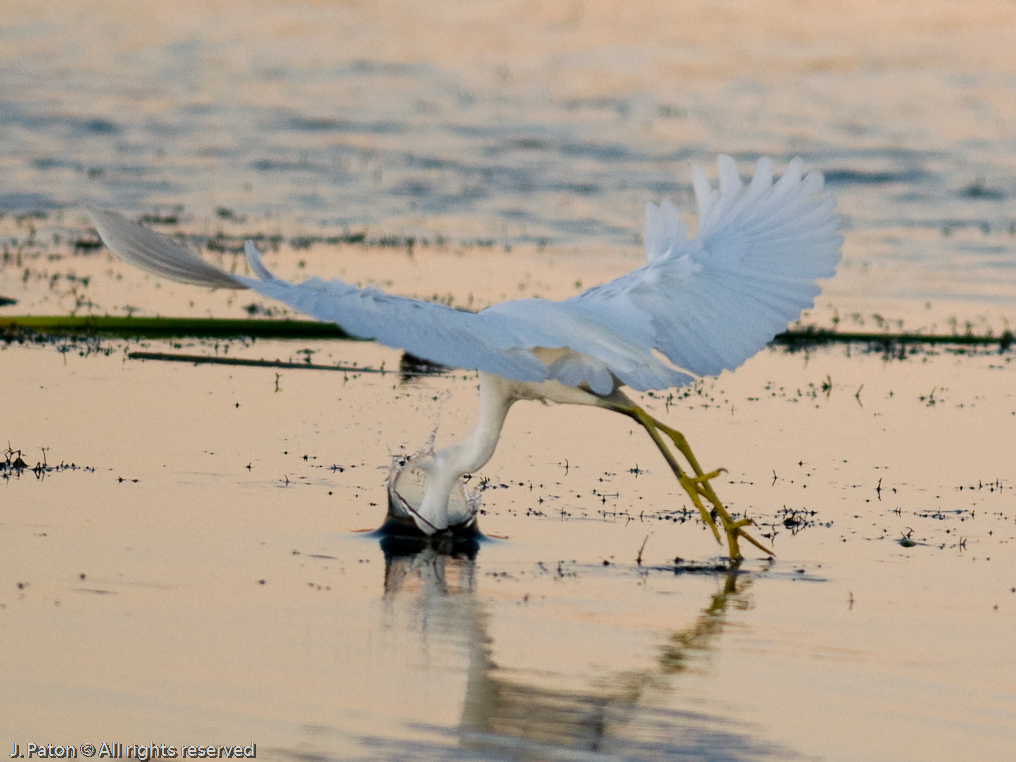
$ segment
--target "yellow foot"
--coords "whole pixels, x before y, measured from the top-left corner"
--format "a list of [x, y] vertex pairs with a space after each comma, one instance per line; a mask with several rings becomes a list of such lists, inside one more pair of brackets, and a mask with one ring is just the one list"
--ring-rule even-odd
[[[767, 555], [774, 555], [773, 551], [766, 547], [745, 531], [744, 527], [755, 524], [750, 518], [735, 520], [730, 515], [709, 482], [724, 472], [723, 468], [707, 473], [703, 471], [683, 434], [652, 417], [644, 410], [628, 400], [628, 404], [615, 404], [610, 407], [631, 417], [643, 426], [652, 438], [700, 514], [704, 523], [710, 527], [718, 543], [722, 543], [718, 524], [722, 526], [727, 542], [730, 561], [737, 563], [744, 559], [739, 547], [739, 540], [744, 539]], [[666, 434], [691, 467], [693, 474], [685, 473], [659, 433]], [[712, 510], [707, 510], [703, 498], [711, 504]]]
[[[679, 482], [688, 494], [704, 521], [712, 530], [718, 542], [722, 543], [717, 522], [722, 526], [727, 541], [729, 557], [732, 562], [738, 562], [744, 558], [739, 547], [739, 540], [744, 539], [768, 555], [774, 555], [774, 553], [745, 531], [743, 527], [755, 525], [751, 518], [734, 519], [717, 496], [709, 481], [723, 473], [726, 469], [720, 469], [709, 473], [693, 476], [683, 473], [678, 474]], [[712, 511], [707, 510], [702, 500], [704, 496], [712, 505]]]
[[764, 553], [770, 556], [774, 555], [773, 551], [763, 545], [748, 533], [743, 531], [743, 527], [754, 525], [754, 522], [749, 518], [745, 518], [727, 523], [727, 520], [723, 520], [724, 529], [726, 533], [731, 561], [739, 562], [743, 557], [739, 548], [739, 539], [744, 539], [756, 547]]

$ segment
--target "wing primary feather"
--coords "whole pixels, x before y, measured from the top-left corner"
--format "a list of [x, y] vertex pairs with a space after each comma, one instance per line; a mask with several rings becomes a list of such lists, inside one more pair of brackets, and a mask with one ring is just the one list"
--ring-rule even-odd
[[743, 187], [743, 184], [738, 172], [735, 160], [729, 155], [723, 154], [718, 157], [717, 162], [719, 177], [719, 192], [722, 197], [730, 197], [738, 195]]
[[248, 287], [244, 281], [209, 264], [176, 242], [132, 222], [115, 212], [90, 207], [88, 212], [100, 237], [110, 250], [124, 261], [154, 274], [184, 283], [214, 288], [244, 289]]
[[708, 216], [715, 199], [713, 188], [701, 168], [697, 165], [692, 165], [692, 171], [693, 189], [696, 199], [700, 231]]
[[754, 201], [771, 188], [773, 179], [773, 161], [768, 157], [761, 157], [757, 162], [755, 171], [747, 192], [746, 197]]
[[670, 199], [665, 198], [657, 205], [650, 202], [646, 206], [644, 233], [644, 242], [647, 261], [652, 262], [666, 256], [676, 248], [681, 246], [687, 239], [687, 229], [679, 217], [676, 208]]
[[275, 276], [270, 272], [264, 264], [260, 252], [252, 240], [245, 241], [245, 253], [249, 264], [253, 272], [263, 281], [276, 280]]

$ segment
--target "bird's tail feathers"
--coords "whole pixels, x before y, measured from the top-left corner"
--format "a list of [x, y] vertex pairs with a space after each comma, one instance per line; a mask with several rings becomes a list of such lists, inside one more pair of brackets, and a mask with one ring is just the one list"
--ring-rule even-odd
[[[123, 261], [160, 276], [183, 283], [215, 288], [244, 289], [249, 287], [244, 279], [231, 275], [206, 262], [181, 245], [163, 236], [137, 224], [114, 212], [90, 207], [88, 212], [101, 239], [112, 252]], [[252, 261], [252, 267], [262, 278], [268, 272], [258, 258], [256, 267]]]

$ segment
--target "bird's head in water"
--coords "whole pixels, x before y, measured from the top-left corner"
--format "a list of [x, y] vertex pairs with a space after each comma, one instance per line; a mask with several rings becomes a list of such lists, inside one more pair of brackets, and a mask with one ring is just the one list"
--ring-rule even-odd
[[433, 449], [429, 447], [409, 456], [399, 456], [393, 459], [387, 479], [388, 505], [387, 523], [396, 525], [407, 530], [415, 530], [429, 536], [442, 532], [457, 533], [464, 532], [475, 533], [476, 521], [481, 502], [482, 485], [470, 491], [465, 480], [460, 480], [452, 489], [448, 496], [447, 509], [447, 528], [434, 526], [421, 517], [417, 509], [422, 504], [427, 488], [429, 477], [435, 465]]

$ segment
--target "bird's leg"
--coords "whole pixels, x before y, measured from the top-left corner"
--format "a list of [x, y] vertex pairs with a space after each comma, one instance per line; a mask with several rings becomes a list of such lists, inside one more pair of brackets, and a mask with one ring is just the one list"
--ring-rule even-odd
[[732, 560], [741, 557], [738, 546], [738, 538], [744, 539], [768, 555], [774, 555], [772, 551], [742, 529], [755, 523], [749, 518], [734, 520], [726, 510], [709, 481], [719, 475], [723, 468], [705, 475], [684, 435], [679, 431], [650, 416], [642, 411], [655, 427], [666, 434], [692, 467], [696, 475], [695, 484], [697, 491], [711, 502], [726, 532]]
[[710, 527], [718, 543], [721, 541], [717, 524], [711, 512], [707, 510], [700, 497], [703, 493], [700, 484], [703, 479], [708, 486], [708, 478], [718, 475], [719, 471], [708, 475], [699, 473], [694, 477], [689, 476], [680, 466], [673, 454], [666, 445], [659, 433], [658, 429], [648, 416], [641, 416], [637, 413], [645, 413], [637, 407], [630, 413], [623, 411], [642, 425], [653, 440], [677, 478], [682, 487], [686, 490], [694, 505], [700, 512], [703, 522]]
[[[743, 538], [768, 555], [774, 554], [743, 529], [754, 522], [748, 518], [733, 520], [709, 482], [721, 473], [722, 469], [707, 473], [703, 471], [683, 434], [653, 417], [640, 407], [624, 397], [624, 402], [608, 399], [608, 407], [631, 418], [640, 424], [649, 434], [707, 525], [711, 528], [718, 542], [722, 542], [717, 524], [717, 517], [726, 535], [730, 561], [740, 561], [743, 557], [739, 548], [739, 539]], [[685, 474], [659, 432], [666, 435], [672, 442], [675, 448], [685, 457], [695, 475]], [[706, 499], [712, 506], [712, 510], [707, 510], [702, 498]]]

